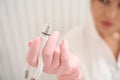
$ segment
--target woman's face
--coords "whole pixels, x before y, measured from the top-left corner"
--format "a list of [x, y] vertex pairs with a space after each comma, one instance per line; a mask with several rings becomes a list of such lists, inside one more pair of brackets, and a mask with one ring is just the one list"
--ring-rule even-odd
[[96, 27], [98, 32], [104, 37], [110, 35], [111, 35], [116, 32], [119, 32], [120, 34], [120, 0], [92, 0], [92, 12]]

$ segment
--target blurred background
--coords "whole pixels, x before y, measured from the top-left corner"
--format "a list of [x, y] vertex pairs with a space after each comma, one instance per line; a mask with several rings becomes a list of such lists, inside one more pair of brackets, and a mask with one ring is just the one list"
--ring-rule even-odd
[[[80, 24], [81, 18], [84, 15], [80, 15], [81, 12], [80, 9], [84, 9], [84, 8], [79, 6], [83, 4], [83, 3], [81, 2], [85, 0], [0, 0], [0, 80], [23, 80], [25, 58], [27, 53], [28, 47], [28, 41], [29, 41], [40, 35], [43, 28], [47, 24], [53, 25], [53, 31], [56, 30], [58, 30], [59, 31], [61, 36], [65, 34], [67, 32], [74, 27], [75, 27]], [[43, 80], [50, 80], [50, 78], [48, 79], [40, 79]]]

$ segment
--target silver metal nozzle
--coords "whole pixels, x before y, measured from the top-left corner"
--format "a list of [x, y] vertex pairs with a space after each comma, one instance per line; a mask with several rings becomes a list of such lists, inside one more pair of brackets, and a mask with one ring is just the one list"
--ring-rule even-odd
[[51, 25], [48, 25], [45, 30], [45, 31], [41, 33], [44, 34], [45, 36], [47, 36], [45, 35], [50, 36], [51, 29]]

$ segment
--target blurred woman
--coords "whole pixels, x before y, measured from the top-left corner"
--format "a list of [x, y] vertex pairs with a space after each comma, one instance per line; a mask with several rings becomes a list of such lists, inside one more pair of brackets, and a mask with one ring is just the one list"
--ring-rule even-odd
[[[84, 22], [80, 26], [76, 28], [71, 30], [69, 33], [64, 36], [65, 40], [63, 40], [58, 44], [56, 44], [59, 36], [59, 33], [55, 31], [56, 32], [53, 32], [49, 38], [47, 43], [43, 50], [43, 52], [44, 72], [45, 72], [49, 74], [53, 74], [57, 76], [58, 80], [120, 80], [120, 55], [119, 57], [120, 51], [120, 0], [86, 0], [86, 4], [87, 10], [85, 10]], [[32, 66], [37, 67], [38, 61], [38, 55], [40, 46], [42, 41], [41, 37], [37, 37], [37, 38], [30, 42], [29, 45], [29, 49], [27, 58], [27, 62]]]

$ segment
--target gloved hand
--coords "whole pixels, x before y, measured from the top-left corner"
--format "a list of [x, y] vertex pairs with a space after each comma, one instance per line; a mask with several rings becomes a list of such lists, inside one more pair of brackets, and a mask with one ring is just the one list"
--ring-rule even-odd
[[[71, 54], [71, 52], [69, 50], [68, 45], [66, 40], [62, 40], [60, 44], [56, 46], [57, 40], [59, 36], [58, 32], [54, 32], [50, 35], [52, 36], [49, 36], [47, 43], [43, 50], [42, 57], [43, 57], [44, 69], [43, 71], [50, 74], [54, 74], [57, 75], [58, 79], [59, 80], [81, 80], [81, 78], [80, 67], [78, 58]], [[37, 38], [30, 42], [29, 43], [29, 49], [27, 57], [27, 61], [29, 64], [30, 65], [36, 67], [37, 67], [38, 62], [38, 58], [40, 46], [42, 41], [41, 37], [37, 37]]]

